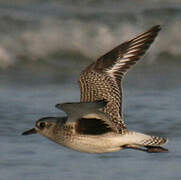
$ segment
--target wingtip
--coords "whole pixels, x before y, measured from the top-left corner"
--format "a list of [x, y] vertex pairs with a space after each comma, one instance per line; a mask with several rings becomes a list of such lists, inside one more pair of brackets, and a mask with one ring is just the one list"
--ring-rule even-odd
[[161, 25], [156, 25], [152, 27], [149, 31], [159, 32], [161, 29]]
[[161, 25], [158, 24], [158, 25], [153, 26], [153, 28], [159, 29], [160, 30], [161, 29]]

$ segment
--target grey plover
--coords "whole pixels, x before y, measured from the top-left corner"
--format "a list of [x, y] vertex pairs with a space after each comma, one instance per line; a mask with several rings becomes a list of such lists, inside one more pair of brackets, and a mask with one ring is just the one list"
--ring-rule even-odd
[[59, 144], [81, 152], [96, 153], [101, 153], [118, 151], [122, 149], [130, 148], [147, 152], [164, 152], [168, 150], [160, 146], [167, 142], [166, 138], [159, 137], [128, 130], [124, 124], [122, 112], [122, 79], [127, 71], [143, 56], [154, 40], [160, 30], [160, 26], [158, 24], [147, 31], [136, 37], [119, 45], [104, 55], [99, 58], [85, 69], [80, 75], [79, 80], [81, 98], [79, 103], [65, 103], [56, 105], [56, 107], [66, 112], [68, 117], [46, 117], [41, 119], [36, 122], [35, 128], [29, 130], [24, 132], [23, 135], [27, 135], [37, 133], [46, 137]]

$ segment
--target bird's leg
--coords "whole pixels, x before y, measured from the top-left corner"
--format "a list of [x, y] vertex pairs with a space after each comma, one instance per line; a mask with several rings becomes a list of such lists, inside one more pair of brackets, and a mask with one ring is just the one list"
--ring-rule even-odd
[[150, 153], [154, 153], [163, 152], [168, 152], [168, 149], [158, 146], [144, 146], [148, 149], [146, 151]]
[[137, 145], [126, 145], [122, 148], [125, 149], [133, 149], [142, 151], [150, 153], [167, 152], [168, 152], [168, 149], [158, 146], [144, 146], [144, 148]]

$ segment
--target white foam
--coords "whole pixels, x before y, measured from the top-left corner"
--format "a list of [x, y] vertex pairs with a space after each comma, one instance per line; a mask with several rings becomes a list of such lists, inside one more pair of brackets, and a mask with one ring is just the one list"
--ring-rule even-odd
[[8, 67], [13, 64], [14, 64], [14, 58], [13, 58], [11, 53], [9, 53], [9, 51], [3, 47], [1, 45], [0, 47], [0, 68], [4, 68], [3, 69]]
[[[58, 52], [62, 53], [72, 53], [77, 52], [88, 58], [96, 58], [110, 50], [124, 41], [128, 40], [143, 32], [150, 27], [144, 28], [147, 26], [139, 26], [133, 23], [129, 22], [121, 22], [117, 24], [113, 27], [107, 24], [95, 22], [88, 22], [77, 20], [63, 20], [49, 19], [45, 19], [41, 21], [39, 25], [34, 27], [28, 28], [22, 31], [13, 34], [13, 36], [5, 36], [0, 34], [1, 41], [0, 52], [0, 67], [4, 68], [9, 66], [21, 59], [21, 57], [25, 57], [25, 59], [33, 60], [44, 59], [51, 57], [51, 55]], [[180, 35], [181, 23], [177, 21], [173, 21], [171, 26], [165, 25], [156, 40], [151, 47], [150, 54], [150, 60], [157, 58], [159, 54], [163, 52], [167, 52], [172, 55], [181, 56], [180, 46], [181, 48], [181, 37]]]

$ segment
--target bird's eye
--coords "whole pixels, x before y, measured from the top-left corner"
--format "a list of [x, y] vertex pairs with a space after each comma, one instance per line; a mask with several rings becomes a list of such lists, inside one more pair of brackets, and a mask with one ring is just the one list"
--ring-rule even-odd
[[45, 122], [41, 122], [40, 124], [39, 122], [39, 126], [41, 129], [45, 128], [46, 125]]

